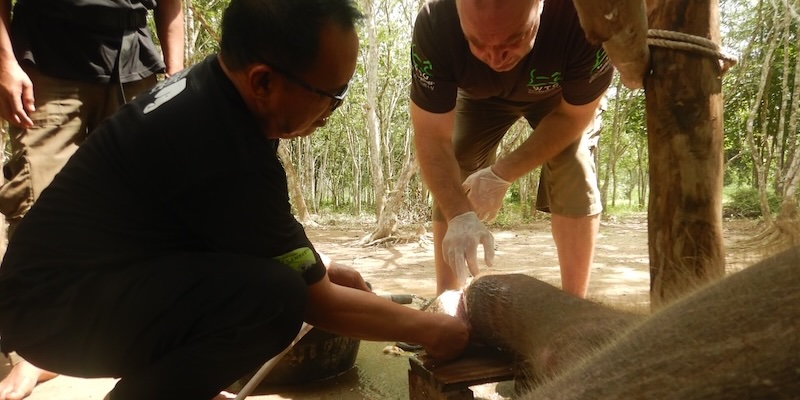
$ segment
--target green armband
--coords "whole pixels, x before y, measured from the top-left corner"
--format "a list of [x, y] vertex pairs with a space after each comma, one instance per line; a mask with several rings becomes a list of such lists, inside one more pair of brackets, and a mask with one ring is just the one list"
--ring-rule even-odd
[[301, 247], [279, 256], [273, 257], [273, 259], [293, 269], [301, 274], [304, 273], [312, 267], [317, 264], [317, 260], [312, 250], [307, 247]]

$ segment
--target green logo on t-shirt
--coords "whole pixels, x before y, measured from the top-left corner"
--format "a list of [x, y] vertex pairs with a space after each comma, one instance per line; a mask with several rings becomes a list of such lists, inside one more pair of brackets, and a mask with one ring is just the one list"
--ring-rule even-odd
[[556, 71], [548, 75], [537, 74], [536, 68], [530, 70], [529, 76], [528, 89], [529, 93], [541, 93], [548, 92], [557, 88], [560, 87], [560, 83], [563, 79], [561, 71]]
[[433, 76], [433, 68], [432, 63], [428, 60], [423, 60], [415, 51], [416, 45], [412, 44], [411, 51], [413, 67], [421, 73], [430, 78], [434, 77]]
[[307, 247], [302, 247], [276, 257], [273, 257], [273, 259], [293, 269], [302, 274], [303, 273], [312, 267], [317, 263], [316, 257], [311, 249]]
[[428, 60], [424, 60], [415, 50], [416, 45], [412, 43], [411, 50], [411, 55], [413, 71], [413, 75], [416, 80], [425, 87], [432, 90], [434, 87], [433, 75], [434, 76], [432, 63]]
[[595, 56], [595, 60], [590, 72], [590, 76], [589, 81], [590, 83], [596, 79], [599, 76], [604, 73], [609, 69], [611, 65], [607, 55], [602, 48], [597, 51]]

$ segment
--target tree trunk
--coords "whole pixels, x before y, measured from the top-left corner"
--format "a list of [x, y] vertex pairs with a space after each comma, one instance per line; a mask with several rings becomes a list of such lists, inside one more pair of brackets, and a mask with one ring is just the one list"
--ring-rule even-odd
[[[784, 50], [784, 77], [782, 81], [782, 97], [779, 133], [786, 136], [785, 140], [778, 141], [783, 147], [782, 155], [784, 160], [781, 170], [781, 203], [777, 219], [779, 221], [791, 221], [796, 219], [798, 213], [796, 196], [798, 183], [798, 158], [800, 158], [796, 144], [798, 131], [798, 112], [800, 112], [800, 56], [795, 55], [794, 66], [790, 63], [791, 29], [791, 16], [790, 7], [786, 7], [785, 18], [786, 29], [783, 42]], [[790, 77], [793, 70], [794, 82], [793, 89], [789, 88]]]
[[362, 152], [359, 144], [360, 140], [351, 127], [347, 127], [346, 129], [348, 141], [348, 146], [350, 153], [353, 166], [352, 172], [353, 176], [352, 191], [353, 201], [355, 208], [356, 215], [361, 215], [362, 209], [362, 189], [361, 185], [362, 171]]
[[[365, 245], [371, 245], [392, 237], [397, 228], [398, 222], [398, 212], [404, 207], [406, 196], [406, 192], [409, 182], [418, 168], [412, 151], [408, 151], [404, 162], [402, 171], [395, 181], [394, 190], [392, 190], [387, 199], [377, 221], [375, 230], [360, 241]], [[408, 138], [412, 136], [409, 131]]]
[[[621, 128], [621, 108], [624, 101], [621, 97], [622, 82], [620, 79], [615, 87], [614, 110], [611, 116], [612, 120], [611, 128], [605, 137], [605, 143], [604, 148], [599, 149], [598, 154], [605, 149], [608, 154], [605, 165], [605, 174], [600, 188], [601, 196], [601, 203], [604, 210], [608, 210], [608, 192], [610, 183], [612, 179], [616, 182], [614, 174], [615, 172], [617, 157], [616, 149]], [[601, 165], [599, 162], [595, 165]]]
[[[798, 189], [798, 185], [800, 185], [800, 147], [794, 146], [792, 155], [790, 158], [790, 164], [786, 171], [785, 180], [785, 190], [783, 196], [783, 202], [781, 209], [780, 216], [793, 219], [797, 217], [797, 202], [796, 198]], [[799, 132], [798, 119], [800, 115], [800, 56], [796, 56], [795, 62], [794, 81], [794, 85], [792, 97], [792, 104], [788, 130], [790, 134]], [[792, 204], [785, 204], [788, 202], [792, 202]]]
[[313, 136], [305, 136], [294, 140], [297, 157], [295, 158], [296, 164], [301, 166], [301, 172], [298, 177], [298, 183], [303, 187], [307, 188], [307, 193], [310, 198], [310, 202], [312, 205], [312, 209], [319, 209], [322, 198], [318, 182], [317, 171], [321, 170], [317, 168], [315, 149], [312, 143]]
[[601, 189], [601, 197], [604, 210], [608, 210], [609, 198], [611, 207], [616, 206], [617, 191], [619, 184], [617, 169], [631, 145], [632, 141], [627, 132], [626, 124], [630, 119], [635, 98], [632, 91], [623, 88], [622, 81], [618, 79], [615, 89], [615, 95], [613, 99], [613, 110], [610, 117], [611, 121], [610, 127], [603, 135], [602, 145], [598, 150], [606, 152], [605, 166], [606, 170]]
[[[721, 70], [719, 60], [695, 53], [657, 47], [652, 49], [653, 71], [645, 80], [650, 175], [650, 189], [648, 237], [650, 250], [651, 306], [658, 307], [679, 297], [698, 286], [723, 276], [725, 269], [722, 236], [722, 214], [721, 205], [723, 156]], [[653, 0], [648, 3], [650, 28], [681, 32], [707, 38], [719, 44], [718, 0]]]
[[183, 4], [184, 20], [184, 59], [187, 63], [186, 64], [187, 67], [189, 61], [194, 59], [194, 52], [195, 50], [194, 43], [197, 37], [197, 30], [195, 24], [195, 19], [193, 13], [192, 0], [185, 0]]
[[384, 178], [382, 158], [382, 136], [380, 130], [380, 122], [377, 114], [378, 98], [378, 71], [379, 67], [378, 50], [379, 45], [375, 25], [375, 9], [373, 0], [365, 0], [365, 6], [364, 10], [367, 41], [367, 53], [365, 69], [366, 77], [366, 100], [367, 126], [369, 141], [371, 173], [375, 200], [375, 213], [376, 219], [380, 217], [386, 197], [386, 184]]
[[648, 192], [648, 168], [643, 161], [646, 156], [645, 152], [642, 146], [636, 146], [637, 156], [638, 181], [639, 191], [639, 202], [638, 204], [640, 208], [644, 207]]
[[780, 194], [784, 193], [784, 179], [786, 170], [787, 142], [787, 136], [785, 131], [787, 122], [787, 114], [788, 104], [791, 94], [789, 90], [790, 74], [791, 69], [790, 64], [790, 50], [787, 46], [791, 32], [791, 15], [788, 11], [784, 13], [782, 24], [782, 34], [780, 37], [780, 44], [784, 49], [783, 53], [781, 83], [780, 102], [777, 112], [777, 116], [778, 122], [775, 131], [775, 140], [778, 172], [775, 176], [775, 187], [776, 193]]
[[[769, 45], [764, 59], [762, 62], [762, 66], [758, 90], [754, 98], [746, 121], [745, 132], [748, 143], [750, 147], [756, 181], [759, 191], [762, 217], [768, 225], [772, 225], [772, 217], [770, 208], [766, 197], [769, 169], [766, 164], [771, 156], [770, 145], [759, 146], [756, 142], [755, 133], [755, 121], [762, 106], [761, 103], [765, 93], [771, 70], [772, 57], [777, 46], [777, 40], [774, 40], [775, 33], [773, 29], [770, 33]], [[761, 135], [764, 137], [763, 142], [767, 142], [767, 134], [762, 130]], [[763, 152], [767, 152], [766, 156]]]
[[287, 143], [282, 140], [277, 150], [279, 157], [286, 173], [291, 201], [296, 211], [296, 218], [305, 226], [318, 226], [309, 213], [292, 160], [290, 155], [286, 148]]

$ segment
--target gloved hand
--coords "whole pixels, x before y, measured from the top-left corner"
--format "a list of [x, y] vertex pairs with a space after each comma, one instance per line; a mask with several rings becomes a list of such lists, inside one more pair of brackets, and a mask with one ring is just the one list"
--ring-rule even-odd
[[477, 171], [469, 176], [462, 185], [467, 194], [468, 199], [477, 215], [478, 219], [487, 222], [492, 222], [496, 217], [502, 205], [507, 190], [511, 183], [506, 181], [495, 174], [490, 167], [486, 167]]
[[476, 213], [471, 211], [452, 218], [448, 223], [448, 228], [443, 240], [443, 255], [456, 276], [460, 287], [464, 287], [470, 274], [474, 276], [480, 272], [477, 262], [477, 245], [482, 243], [484, 251], [484, 260], [487, 266], [491, 267], [494, 254], [494, 243], [493, 236], [484, 225], [478, 219]]

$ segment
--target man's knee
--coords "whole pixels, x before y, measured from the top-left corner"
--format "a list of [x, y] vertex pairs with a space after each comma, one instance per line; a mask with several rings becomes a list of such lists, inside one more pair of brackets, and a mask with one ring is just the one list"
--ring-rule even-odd
[[305, 314], [307, 303], [307, 286], [301, 275], [292, 269], [277, 262], [271, 262], [262, 268], [257, 268], [249, 279], [241, 278], [246, 280], [241, 287], [245, 293], [238, 297], [238, 303], [235, 307], [251, 315], [241, 315], [248, 321], [252, 321], [255, 327], [261, 325], [272, 336], [278, 341], [282, 341], [288, 344], [292, 340], [302, 324]]

